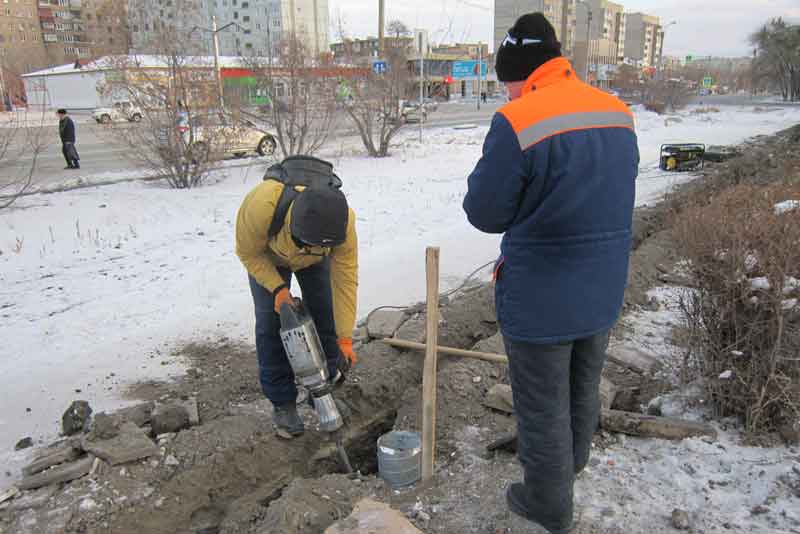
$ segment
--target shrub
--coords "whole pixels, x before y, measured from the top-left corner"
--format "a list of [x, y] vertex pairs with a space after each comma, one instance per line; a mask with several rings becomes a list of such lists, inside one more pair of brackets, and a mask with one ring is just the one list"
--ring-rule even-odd
[[800, 184], [785, 183], [769, 185], [744, 184], [729, 187], [710, 199], [705, 198], [683, 208], [675, 217], [674, 230], [680, 253], [688, 260], [698, 287], [685, 295], [683, 306], [692, 341], [684, 365], [685, 377], [702, 379], [709, 396], [721, 416], [741, 416], [749, 432], [769, 431], [800, 422], [800, 260], [800, 209], [776, 210], [775, 204], [789, 200], [800, 200]]

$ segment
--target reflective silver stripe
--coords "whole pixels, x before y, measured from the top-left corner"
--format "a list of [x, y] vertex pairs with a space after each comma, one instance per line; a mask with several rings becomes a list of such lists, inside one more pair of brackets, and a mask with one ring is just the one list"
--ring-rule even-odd
[[633, 117], [623, 112], [582, 112], [553, 117], [531, 125], [518, 133], [519, 145], [524, 149], [546, 138], [561, 132], [582, 129], [588, 129], [596, 127], [621, 127], [635, 129]]

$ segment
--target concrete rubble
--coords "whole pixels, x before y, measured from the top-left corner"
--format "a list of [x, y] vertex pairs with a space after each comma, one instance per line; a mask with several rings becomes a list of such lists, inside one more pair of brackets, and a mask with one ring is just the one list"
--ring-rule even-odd
[[385, 504], [369, 499], [363, 499], [356, 504], [351, 514], [346, 518], [333, 524], [324, 531], [325, 534], [367, 534], [371, 533], [392, 534], [422, 534], [422, 532], [411, 524], [404, 515]]
[[159, 449], [143, 431], [133, 423], [124, 423], [120, 428], [119, 434], [112, 439], [97, 441], [90, 441], [87, 437], [82, 443], [83, 449], [113, 466], [128, 463], [159, 454]]

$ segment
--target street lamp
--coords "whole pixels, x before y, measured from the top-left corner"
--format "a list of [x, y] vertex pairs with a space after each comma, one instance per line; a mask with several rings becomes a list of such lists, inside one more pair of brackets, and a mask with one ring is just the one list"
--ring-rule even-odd
[[661, 40], [660, 47], [657, 64], [658, 70], [656, 75], [657, 79], [660, 79], [664, 68], [663, 51], [663, 47], [666, 34], [666, 28], [670, 27], [677, 24], [677, 21], [673, 20], [661, 28], [662, 36]]
[[590, 54], [591, 30], [591, 24], [593, 15], [591, 7], [586, 1], [582, 0], [578, 0], [575, 5], [582, 5], [586, 8], [587, 14], [587, 24], [586, 47], [585, 59], [584, 76], [584, 81], [588, 83], [589, 72]]
[[212, 28], [210, 29], [194, 26], [189, 33], [190, 37], [195, 30], [198, 30], [208, 32], [212, 34], [212, 38], [214, 55], [214, 66], [215, 70], [217, 87], [218, 91], [220, 108], [224, 109], [223, 87], [221, 75], [221, 70], [219, 58], [219, 43], [218, 34], [222, 31], [230, 27], [234, 26], [240, 29], [242, 28], [237, 22], [231, 22], [217, 29], [217, 23], [216, 16], [212, 16]]

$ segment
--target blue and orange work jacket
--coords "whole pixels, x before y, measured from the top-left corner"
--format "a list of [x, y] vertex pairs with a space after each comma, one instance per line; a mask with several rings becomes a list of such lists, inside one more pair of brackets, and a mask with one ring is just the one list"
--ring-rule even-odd
[[633, 115], [620, 100], [579, 80], [567, 59], [558, 57], [542, 65], [527, 80], [521, 97], [505, 105], [495, 114], [480, 159], [469, 179], [464, 208], [472, 225], [486, 233], [504, 233], [497, 271], [496, 297], [498, 316], [503, 334], [511, 340], [542, 344], [566, 342], [605, 332], [613, 326], [621, 312], [628, 271], [632, 221], [639, 157]]

